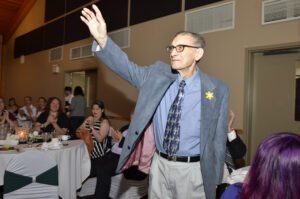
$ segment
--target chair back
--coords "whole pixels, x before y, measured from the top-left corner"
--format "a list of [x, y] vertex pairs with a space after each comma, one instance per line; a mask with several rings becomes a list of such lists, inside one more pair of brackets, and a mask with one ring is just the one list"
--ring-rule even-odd
[[47, 153], [36, 150], [24, 152], [14, 157], [9, 163], [4, 175], [4, 199], [43, 199], [41, 198], [58, 199], [58, 168], [56, 163]]

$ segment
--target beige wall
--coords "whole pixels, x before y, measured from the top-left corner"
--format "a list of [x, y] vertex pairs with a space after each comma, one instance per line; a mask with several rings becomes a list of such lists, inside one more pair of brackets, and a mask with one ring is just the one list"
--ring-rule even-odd
[[[64, 71], [69, 71], [94, 68], [98, 67], [98, 97], [105, 101], [108, 113], [123, 116], [129, 115], [130, 106], [136, 101], [137, 95], [137, 90], [122, 80], [105, 67], [103, 67], [100, 61], [95, 58], [90, 58], [73, 61], [69, 61], [69, 51], [71, 47], [79, 46], [91, 42], [91, 38], [69, 44], [64, 46], [64, 56], [63, 60], [57, 63], [61, 68], [61, 73], [54, 75], [51, 72], [51, 65], [48, 61], [48, 51], [44, 51], [26, 56], [26, 60], [25, 64], [20, 64], [19, 59], [13, 59], [13, 53], [14, 39], [18, 36], [38, 27], [43, 25], [44, 15], [44, 0], [37, 1], [12, 38], [6, 46], [7, 51], [5, 64], [6, 70], [5, 93], [5, 97], [16, 96], [19, 104], [24, 95], [32, 95], [35, 99], [39, 96], [55, 96], [63, 97], [64, 75]], [[247, 85], [245, 79], [248, 75], [247, 70], [247, 48], [259, 48], [272, 45], [282, 45], [300, 42], [300, 21], [298, 20], [263, 26], [261, 24], [261, 0], [244, 0], [235, 2], [235, 28], [231, 30], [222, 31], [204, 34], [207, 44], [204, 57], [200, 64], [201, 70], [226, 82], [229, 86], [231, 90], [230, 106], [236, 114], [235, 128], [244, 128], [245, 101], [245, 97]], [[176, 32], [184, 29], [184, 24], [185, 16], [183, 12], [168, 16], [132, 26], [131, 27], [131, 39], [130, 48], [125, 50], [133, 61], [139, 64], [144, 65], [153, 63], [157, 60], [168, 62], [168, 56], [165, 51], [165, 47], [169, 44], [172, 37]]]
[[278, 132], [294, 132], [300, 134], [300, 122], [295, 120], [294, 116], [295, 110], [295, 86], [296, 64], [296, 60], [300, 58], [300, 53], [287, 54], [263, 56], [263, 53], [255, 53], [253, 57], [254, 58], [253, 63], [253, 104], [252, 113], [251, 132], [249, 149], [249, 158], [252, 159], [259, 145], [266, 137]]

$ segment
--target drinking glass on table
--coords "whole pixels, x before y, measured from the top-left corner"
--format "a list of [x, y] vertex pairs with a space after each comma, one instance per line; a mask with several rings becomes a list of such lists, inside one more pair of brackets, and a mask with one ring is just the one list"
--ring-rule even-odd
[[1, 124], [0, 127], [0, 140], [5, 140], [7, 135], [7, 126], [5, 124]]
[[43, 141], [46, 142], [48, 141], [50, 137], [50, 133], [46, 132], [43, 132], [42, 137], [43, 137]]
[[33, 138], [31, 137], [29, 137], [28, 141], [27, 139], [27, 144], [29, 148], [31, 148], [33, 143]]
[[54, 129], [51, 133], [52, 138], [59, 138], [60, 133], [58, 132]]

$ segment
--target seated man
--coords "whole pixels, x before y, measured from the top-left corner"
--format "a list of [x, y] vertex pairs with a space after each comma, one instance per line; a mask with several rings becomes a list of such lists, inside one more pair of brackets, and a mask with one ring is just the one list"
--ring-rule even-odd
[[30, 129], [33, 125], [33, 121], [34, 123], [36, 121], [37, 111], [36, 107], [32, 104], [32, 97], [30, 96], [25, 96], [24, 99], [24, 106], [20, 108], [17, 117], [19, 125], [20, 126], [25, 127], [29, 127]]
[[235, 130], [232, 127], [234, 120], [235, 116], [232, 110], [229, 110], [229, 120], [228, 125], [227, 140], [226, 145], [225, 162], [223, 172], [222, 184], [218, 186], [217, 191], [217, 197], [215, 198], [220, 198], [220, 197], [225, 190], [228, 185], [227, 183], [227, 179], [233, 171], [241, 167], [236, 163], [236, 159], [242, 158], [246, 153], [246, 146], [237, 134]]
[[227, 149], [225, 159], [225, 163], [227, 167], [228, 172], [231, 173], [233, 169], [234, 170], [240, 168], [240, 167], [236, 162], [235, 160], [243, 157], [246, 153], [246, 146], [237, 134], [235, 130], [232, 127], [232, 125], [234, 121], [235, 116], [231, 109], [230, 111], [229, 109], [229, 119], [228, 128], [227, 141], [226, 145]]

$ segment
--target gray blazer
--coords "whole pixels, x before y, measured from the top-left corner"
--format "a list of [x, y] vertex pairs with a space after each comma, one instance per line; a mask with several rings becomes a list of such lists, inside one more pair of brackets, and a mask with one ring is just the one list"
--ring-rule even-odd
[[[125, 163], [147, 126], [151, 121], [156, 109], [164, 95], [166, 91], [173, 82], [177, 78], [177, 74], [172, 72], [171, 67], [167, 64], [159, 61], [148, 67], [140, 67], [129, 60], [127, 55], [109, 38], [108, 39], [105, 48], [99, 51], [95, 51], [98, 44], [94, 41], [92, 49], [101, 60], [113, 71], [133, 85], [139, 90], [139, 94], [134, 114], [125, 140], [117, 169], [118, 172]], [[215, 199], [216, 185], [221, 183], [224, 161], [227, 135], [228, 111], [228, 104], [229, 90], [227, 85], [221, 81], [206, 74], [200, 71], [201, 85], [201, 114], [200, 145], [200, 163], [205, 193], [207, 199]], [[205, 97], [208, 91], [212, 92], [214, 96], [211, 100]]]

